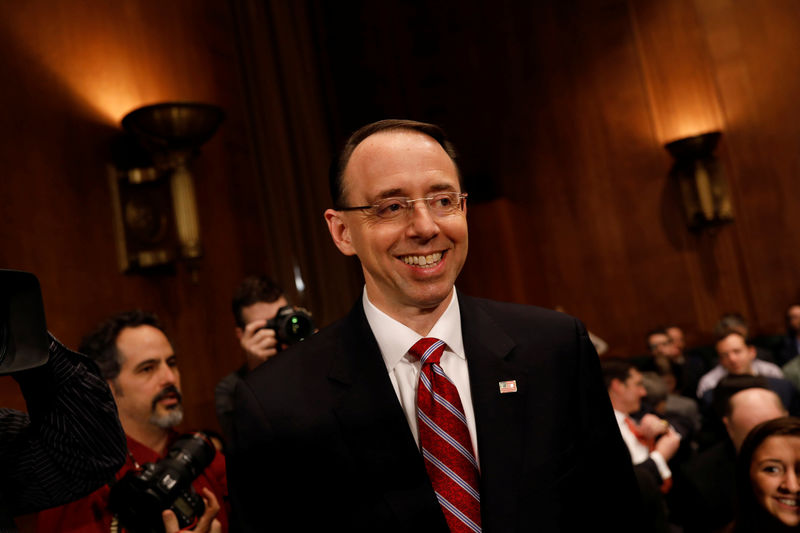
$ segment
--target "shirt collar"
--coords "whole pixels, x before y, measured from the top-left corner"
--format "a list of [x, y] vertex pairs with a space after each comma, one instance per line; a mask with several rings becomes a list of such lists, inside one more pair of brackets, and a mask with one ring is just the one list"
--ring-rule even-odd
[[[422, 336], [377, 308], [369, 299], [365, 286], [362, 297], [362, 303], [367, 320], [375, 337], [389, 373], [391, 373], [408, 351]], [[461, 328], [460, 311], [455, 289], [449, 305], [427, 336], [442, 340], [447, 345], [446, 350], [465, 360]]]

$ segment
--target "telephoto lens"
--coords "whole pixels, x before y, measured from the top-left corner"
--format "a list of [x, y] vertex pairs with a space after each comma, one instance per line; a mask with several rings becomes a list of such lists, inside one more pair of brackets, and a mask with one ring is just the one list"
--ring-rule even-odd
[[181, 529], [188, 527], [205, 512], [205, 506], [202, 499], [190, 485], [211, 463], [216, 453], [215, 447], [206, 434], [198, 432], [179, 437], [171, 446], [166, 457], [155, 463], [147, 463], [139, 470], [131, 470], [111, 488], [109, 499], [109, 508], [115, 515], [121, 525], [131, 533], [164, 533], [164, 528], [161, 514], [163, 510], [170, 509], [175, 513]]

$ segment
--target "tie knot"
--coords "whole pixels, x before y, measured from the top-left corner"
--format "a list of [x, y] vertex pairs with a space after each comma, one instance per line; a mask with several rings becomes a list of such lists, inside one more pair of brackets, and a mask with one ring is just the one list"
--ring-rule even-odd
[[435, 338], [422, 338], [409, 349], [409, 353], [421, 361], [423, 365], [428, 364], [438, 364], [439, 362], [445, 346], [444, 342]]

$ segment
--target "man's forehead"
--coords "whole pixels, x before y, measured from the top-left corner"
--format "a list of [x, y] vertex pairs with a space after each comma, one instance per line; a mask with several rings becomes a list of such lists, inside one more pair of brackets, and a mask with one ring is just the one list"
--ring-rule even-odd
[[746, 342], [743, 336], [742, 336], [737, 333], [732, 333], [719, 340], [716, 345], [717, 350], [725, 350], [738, 349], [747, 346]]
[[460, 190], [457, 168], [450, 157], [436, 140], [420, 132], [409, 130], [390, 130], [376, 133], [366, 138], [355, 148], [345, 169], [343, 177], [343, 187], [346, 194], [358, 189], [358, 193], [375, 197], [404, 196], [416, 193], [416, 188], [424, 182], [426, 192], [438, 190]]
[[261, 319], [269, 319], [273, 318], [281, 307], [288, 305], [288, 303], [283, 295], [273, 302], [256, 302], [242, 308], [242, 316], [246, 323]]
[[132, 328], [123, 328], [117, 337], [116, 344], [120, 359], [120, 366], [124, 367], [137, 365], [143, 361], [151, 359], [165, 359], [174, 355], [173, 349], [165, 334], [157, 328], [147, 325], [143, 325]]

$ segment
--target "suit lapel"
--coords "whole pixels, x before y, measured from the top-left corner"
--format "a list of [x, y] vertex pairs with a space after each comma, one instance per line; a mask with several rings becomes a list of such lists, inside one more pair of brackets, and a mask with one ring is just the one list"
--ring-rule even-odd
[[365, 482], [364, 491], [372, 495], [381, 494], [387, 506], [384, 511], [393, 516], [397, 524], [411, 516], [441, 516], [441, 512], [426, 472], [423, 461], [391, 382], [378, 346], [364, 314], [360, 300], [345, 320], [339, 351], [335, 354], [328, 378], [343, 391], [334, 411], [340, 423], [345, 440]]
[[[505, 516], [516, 516], [517, 499], [506, 497], [515, 493], [520, 484], [518, 466], [522, 463], [523, 431], [519, 421], [525, 420], [525, 399], [529, 382], [527, 374], [516, 368], [512, 355], [515, 343], [476, 300], [458, 293], [462, 325], [462, 334], [469, 371], [472, 400], [475, 413], [481, 474], [481, 502], [484, 527], [490, 526], [498, 512]], [[515, 380], [516, 392], [501, 393], [499, 383]]]

